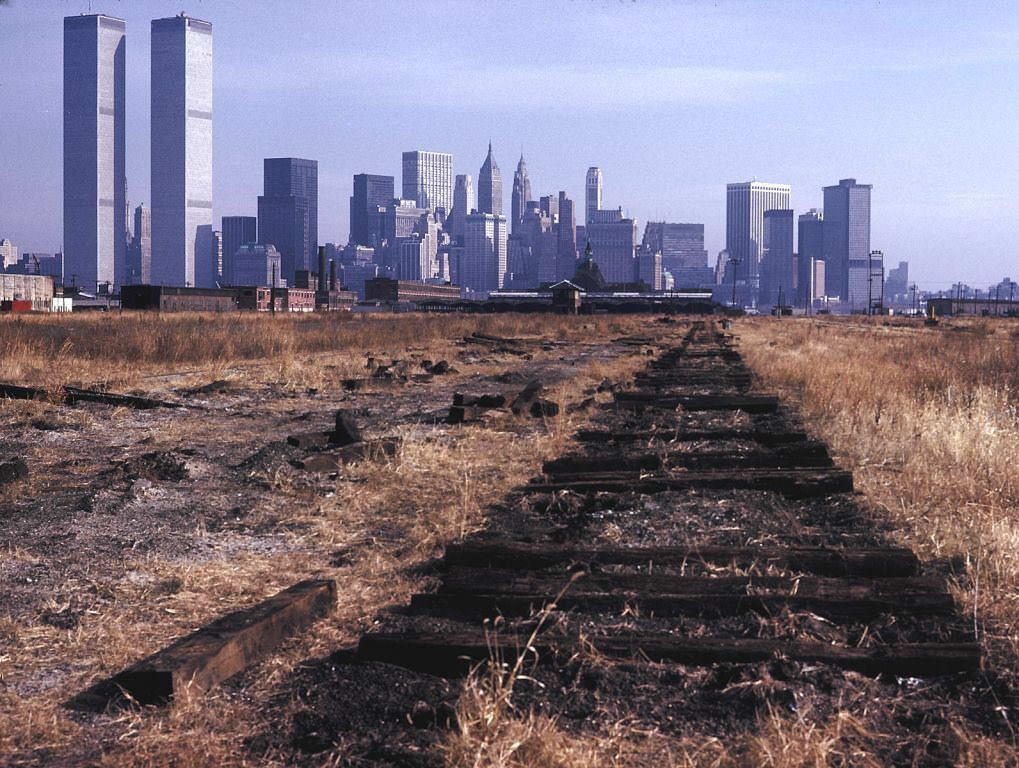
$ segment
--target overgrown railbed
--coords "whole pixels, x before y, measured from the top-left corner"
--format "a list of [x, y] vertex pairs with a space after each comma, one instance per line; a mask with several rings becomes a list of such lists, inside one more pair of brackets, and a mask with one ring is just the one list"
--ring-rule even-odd
[[[690, 380], [657, 381], [659, 406], [632, 408], [635, 397], [620, 397], [588, 433], [585, 457], [545, 464], [544, 477], [503, 500], [485, 533], [445, 552], [438, 592], [421, 595], [362, 637], [357, 653], [341, 652], [304, 671], [305, 710], [274, 738], [305, 743], [308, 763], [336, 748], [351, 764], [491, 766], [682, 765], [975, 765], [1012, 763], [1017, 757], [1011, 742], [1009, 679], [981, 670], [971, 622], [946, 591], [946, 579], [963, 572], [964, 562], [905, 557], [880, 509], [858, 495], [830, 494], [823, 457], [807, 450], [789, 464], [789, 452], [750, 448], [763, 434], [802, 435], [795, 412], [755, 415], [735, 405], [721, 413], [696, 412], [699, 396], [713, 394], [701, 371], [717, 367], [708, 358]], [[817, 570], [841, 578], [829, 583], [846, 601], [811, 603]], [[591, 470], [584, 492], [573, 492], [574, 468], [614, 454], [618, 465]], [[775, 556], [796, 547], [821, 547], [835, 559], [814, 561]], [[464, 655], [479, 662], [462, 689], [441, 680], [465, 669]], [[867, 589], [890, 589], [887, 603], [859, 601], [864, 582]], [[692, 432], [725, 434], [729, 450], [718, 452], [710, 438], [684, 439]], [[686, 466], [713, 457], [719, 471], [698, 474]], [[736, 658], [736, 649], [771, 648], [763, 658]], [[691, 357], [737, 359], [727, 353], [700, 348]], [[614, 446], [599, 445], [599, 434], [627, 435]], [[721, 597], [735, 583], [745, 590], [735, 603]], [[902, 577], [926, 599], [911, 605]], [[899, 652], [933, 653], [923, 666]], [[708, 591], [696, 603], [681, 598], [691, 588]], [[683, 409], [674, 409], [662, 389], [682, 396]], [[892, 573], [880, 558], [887, 556], [907, 569]], [[789, 472], [769, 476], [777, 456]], [[734, 390], [745, 390], [747, 381], [727, 376]], [[626, 474], [636, 492], [617, 489]], [[663, 464], [641, 465], [649, 451]], [[752, 482], [774, 476], [774, 489]]]
[[[510, 391], [537, 377], [545, 386], [544, 397], [566, 404], [582, 401], [606, 377], [619, 378], [644, 362], [643, 350], [611, 343], [635, 321], [600, 318], [395, 318], [358, 321], [334, 319], [302, 349], [274, 352], [253, 346], [250, 357], [230, 356], [215, 346], [234, 330], [228, 318], [125, 317], [27, 319], [15, 348], [34, 351], [21, 361], [45, 358], [32, 324], [77, 341], [95, 335], [96, 349], [66, 353], [75, 384], [120, 383], [119, 390], [171, 398], [187, 407], [144, 411], [85, 403], [73, 407], [48, 399], [0, 402], [0, 455], [25, 457], [28, 477], [0, 488], [0, 763], [18, 765], [291, 765], [303, 753], [296, 744], [277, 748], [262, 738], [273, 722], [288, 721], [302, 692], [293, 686], [300, 665], [352, 642], [384, 608], [401, 605], [431, 578], [423, 567], [443, 545], [481, 526], [490, 503], [521, 481], [587, 419], [588, 411], [576, 410], [541, 419], [494, 412], [469, 426], [443, 423], [455, 391]], [[249, 606], [305, 578], [335, 578], [341, 588], [333, 616], [287, 642], [266, 660], [210, 692], [176, 698], [171, 707], [82, 711], [65, 706], [75, 695], [225, 613]], [[331, 428], [337, 407], [350, 411], [368, 439], [399, 437], [400, 451], [345, 465], [332, 472], [311, 472], [295, 467], [308, 453], [286, 442], [291, 434]], [[161, 322], [211, 339], [187, 359], [154, 348], [137, 359], [129, 342], [118, 352], [117, 336], [141, 333]], [[407, 374], [351, 393], [342, 383], [346, 376], [370, 376], [384, 366]], [[316, 326], [313, 320], [275, 319], [298, 338]], [[248, 332], [274, 333], [272, 318], [253, 318]], [[424, 376], [426, 362], [448, 362], [442, 375]], [[477, 332], [510, 342], [468, 341]], [[35, 362], [14, 376], [7, 366], [3, 375], [26, 380]], [[3, 332], [18, 334], [13, 321]]]

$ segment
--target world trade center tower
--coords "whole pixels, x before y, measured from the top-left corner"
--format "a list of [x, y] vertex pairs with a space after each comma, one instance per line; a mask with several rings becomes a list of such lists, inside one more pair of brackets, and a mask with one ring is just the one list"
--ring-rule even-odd
[[151, 25], [151, 199], [152, 283], [162, 285], [211, 287], [218, 278], [212, 256], [212, 89], [213, 44], [211, 23], [182, 15], [154, 20]]
[[92, 292], [102, 283], [122, 284], [126, 267], [125, 94], [125, 21], [104, 15], [79, 15], [64, 18], [63, 165], [63, 217], [65, 273], [68, 280]]

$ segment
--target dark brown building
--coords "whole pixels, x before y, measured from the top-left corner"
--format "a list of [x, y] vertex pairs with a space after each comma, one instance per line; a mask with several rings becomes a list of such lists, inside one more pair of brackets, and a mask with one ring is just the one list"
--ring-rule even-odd
[[365, 282], [365, 299], [370, 302], [375, 301], [391, 303], [409, 302], [414, 303], [439, 300], [454, 301], [460, 301], [460, 287], [453, 285], [436, 285], [428, 283], [413, 281], [405, 281], [379, 277], [370, 279]]

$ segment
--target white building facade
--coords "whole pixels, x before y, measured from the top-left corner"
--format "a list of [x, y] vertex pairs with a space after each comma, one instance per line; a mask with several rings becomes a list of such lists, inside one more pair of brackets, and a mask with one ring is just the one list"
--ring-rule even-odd
[[212, 243], [213, 204], [212, 200], [213, 60], [212, 23], [182, 15], [151, 21], [151, 174], [152, 282], [157, 285], [200, 286], [213, 284]]
[[122, 284], [125, 275], [126, 260], [125, 93], [125, 21], [105, 15], [79, 15], [64, 18], [63, 107], [63, 221], [65, 272], [78, 285], [94, 291], [99, 283]]

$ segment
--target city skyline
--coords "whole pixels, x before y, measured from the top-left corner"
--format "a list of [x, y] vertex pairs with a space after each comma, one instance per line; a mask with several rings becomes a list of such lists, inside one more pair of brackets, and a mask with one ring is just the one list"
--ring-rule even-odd
[[[703, 221], [710, 260], [724, 245], [726, 183], [764, 177], [790, 184], [796, 214], [822, 206], [822, 187], [851, 176], [874, 185], [872, 242], [892, 262], [909, 261], [922, 287], [961, 281], [980, 284], [1011, 273], [1011, 230], [1017, 208], [1004, 184], [1017, 170], [1014, 156], [1002, 152], [1017, 106], [1001, 88], [1017, 64], [1012, 42], [1017, 26], [1002, 3], [961, 19], [951, 38], [938, 34], [936, 6], [905, 5], [894, 9], [829, 7], [828, 20], [796, 18], [793, 7], [774, 4], [759, 9], [650, 4], [642, 8], [591, 7], [547, 17], [527, 46], [536, 57], [554, 39], [595, 39], [609, 29], [643, 29], [661, 23], [692, 39], [690, 59], [667, 69], [607, 41], [600, 60], [575, 52], [553, 74], [571, 95], [520, 93], [509, 77], [495, 79], [507, 93], [498, 97], [488, 83], [493, 73], [512, 74], [518, 39], [511, 30], [538, 22], [492, 11], [459, 32], [444, 31], [447, 43], [478, 33], [483, 21], [501, 31], [485, 33], [497, 52], [487, 70], [461, 76], [463, 95], [442, 84], [425, 100], [417, 77], [388, 45], [383, 87], [368, 87], [365, 66], [382, 55], [380, 46], [368, 46], [366, 61], [345, 75], [350, 59], [301, 32], [268, 5], [241, 10], [236, 4], [216, 2], [185, 9], [212, 22], [217, 30], [214, 224], [224, 215], [254, 215], [263, 157], [300, 156], [318, 160], [322, 169], [319, 242], [345, 242], [354, 173], [400, 175], [400, 153], [418, 146], [454, 154], [454, 173], [472, 173], [489, 137], [506, 154], [523, 144], [535, 198], [562, 188], [575, 200], [582, 200], [585, 168], [598, 164], [607, 179], [604, 207], [624, 206], [642, 225], [648, 221]], [[47, 126], [60, 111], [61, 18], [89, 9], [86, 1], [26, 5], [16, 0], [0, 9], [1, 100], [17, 117], [0, 140], [9, 182], [0, 193], [0, 233], [26, 251], [52, 251], [61, 246], [60, 184], [31, 184], [31, 178], [60, 178], [61, 137]], [[147, 86], [149, 21], [180, 11], [168, 2], [145, 1], [92, 9], [127, 19], [127, 201], [149, 204]], [[716, 48], [723, 26], [751, 39], [790, 21], [824, 32], [792, 53], [770, 57], [767, 71], [744, 55], [724, 58]], [[315, 29], [369, 36], [381, 21], [369, 6], [342, 29], [325, 4], [311, 3], [307, 14], [324, 22]], [[335, 117], [335, 83], [344, 83], [343, 98], [376, 111], [371, 130]], [[850, 65], [845, 55], [865, 32], [869, 43], [896, 42], [871, 63]], [[595, 94], [569, 67], [596, 80], [624, 72], [634, 84], [625, 94], [604, 86]], [[249, 51], [272, 31], [290, 44], [253, 61]], [[964, 114], [989, 103], [1001, 118], [970, 125]], [[752, 113], [762, 118], [743, 134], [732, 127]], [[800, 120], [805, 95], [820, 118]], [[426, 24], [438, 24], [445, 4], [425, 4], [436, 11]], [[267, 110], [280, 112], [280, 121], [254, 119]], [[289, 117], [297, 105], [307, 109], [299, 122]], [[576, 103], [588, 109], [585, 120], [576, 120]], [[52, 69], [29, 63], [53, 60]], [[938, 56], [927, 51], [937, 41]]]

